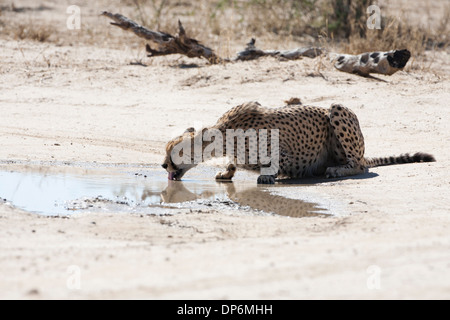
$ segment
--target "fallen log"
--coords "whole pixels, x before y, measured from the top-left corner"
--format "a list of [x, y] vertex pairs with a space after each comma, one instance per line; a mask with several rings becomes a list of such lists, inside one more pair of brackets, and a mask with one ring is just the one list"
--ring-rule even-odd
[[113, 20], [112, 25], [119, 27], [124, 30], [133, 32], [134, 34], [151, 42], [151, 44], [157, 48], [153, 48], [150, 44], [146, 44], [146, 49], [150, 56], [158, 56], [174, 54], [182, 54], [192, 58], [194, 57], [207, 59], [211, 64], [221, 63], [222, 59], [216, 55], [212, 49], [205, 46], [195, 39], [189, 38], [186, 34], [181, 22], [178, 20], [178, 34], [174, 36], [170, 34], [158, 31], [152, 31], [138, 24], [132, 20], [120, 14], [115, 14], [105, 11], [100, 14]]
[[[275, 57], [279, 59], [294, 60], [303, 57], [314, 58], [324, 53], [324, 49], [313, 47], [309, 47], [283, 51], [277, 50], [264, 50], [258, 49], [255, 45], [256, 41], [253, 37], [243, 51], [239, 52], [235, 59], [223, 59], [216, 55], [212, 49], [201, 44], [198, 40], [188, 37], [182, 23], [178, 20], [178, 33], [176, 36], [163, 32], [150, 30], [138, 24], [132, 20], [120, 14], [115, 14], [105, 11], [101, 13], [115, 22], [110, 23], [124, 30], [132, 32], [136, 35], [151, 42], [145, 46], [150, 58], [151, 57], [175, 54], [181, 54], [191, 58], [205, 58], [209, 63], [214, 64], [233, 61], [245, 61], [257, 59], [261, 57], [268, 56]], [[336, 56], [335, 68], [341, 71], [369, 77], [371, 73], [375, 73], [387, 75], [391, 75], [398, 71], [403, 69], [411, 55], [409, 51], [405, 49], [403, 50], [394, 50], [386, 52], [369, 52], [356, 55], [328, 53]]]
[[398, 71], [403, 69], [407, 63], [412, 53], [405, 49], [403, 50], [394, 50], [386, 52], [369, 52], [356, 55], [343, 54], [337, 55], [336, 59], [335, 68], [341, 71], [356, 74], [363, 76], [369, 76], [370, 73], [374, 73], [387, 75], [391, 75]]
[[276, 57], [288, 60], [294, 60], [303, 57], [315, 58], [323, 53], [323, 49], [313, 47], [309, 48], [300, 48], [292, 50], [281, 51], [277, 50], [266, 50], [266, 51], [256, 48], [255, 44], [256, 40], [252, 38], [244, 51], [239, 52], [234, 60], [239, 60], [244, 61], [257, 59], [264, 56], [269, 56]]
[[146, 50], [149, 54], [149, 57], [160, 56], [174, 54], [182, 54], [192, 58], [205, 58], [212, 64], [223, 62], [253, 60], [265, 56], [273, 56], [281, 59], [294, 60], [303, 57], [308, 57], [313, 58], [321, 54], [323, 50], [319, 48], [300, 48], [292, 50], [281, 51], [277, 50], [260, 50], [255, 47], [256, 39], [251, 39], [244, 51], [239, 52], [233, 60], [223, 59], [216, 55], [212, 49], [203, 45], [197, 40], [187, 36], [185, 30], [180, 21], [178, 21], [178, 25], [179, 29], [178, 34], [174, 36], [165, 32], [149, 30], [130, 19], [120, 14], [113, 14], [104, 10], [101, 15], [105, 16], [114, 21], [110, 23], [124, 30], [132, 32], [139, 37], [146, 39], [152, 44], [146, 44]]

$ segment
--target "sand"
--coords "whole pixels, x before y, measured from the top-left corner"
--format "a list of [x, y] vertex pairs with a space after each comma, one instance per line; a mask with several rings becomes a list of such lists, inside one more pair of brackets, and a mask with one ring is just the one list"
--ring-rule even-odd
[[[378, 81], [339, 72], [326, 60], [306, 59], [283, 62], [270, 58], [232, 64], [209, 66], [203, 61], [178, 56], [149, 59], [143, 57], [140, 42], [130, 50], [131, 35], [119, 32], [118, 38], [128, 40], [120, 49], [107, 43], [73, 45], [0, 38], [0, 163], [54, 164], [157, 165], [163, 160], [165, 142], [188, 127], [211, 125], [228, 109], [243, 102], [257, 100], [263, 105], [276, 107], [289, 97], [299, 97], [304, 103], [326, 107], [337, 101], [350, 108], [358, 115], [365, 138], [367, 156], [387, 156], [419, 151], [433, 154], [438, 162], [372, 168], [369, 174], [349, 179], [285, 188], [279, 192], [289, 197], [313, 199], [326, 204], [332, 215], [328, 217], [292, 218], [274, 215], [252, 215], [226, 209], [182, 210], [172, 215], [137, 215], [121, 212], [83, 212], [67, 217], [51, 218], [28, 213], [0, 201], [0, 299], [379, 299], [450, 299], [450, 179], [448, 173], [450, 162], [450, 110], [449, 51], [427, 52], [429, 66], [402, 71]], [[149, 66], [132, 65], [136, 56]]]

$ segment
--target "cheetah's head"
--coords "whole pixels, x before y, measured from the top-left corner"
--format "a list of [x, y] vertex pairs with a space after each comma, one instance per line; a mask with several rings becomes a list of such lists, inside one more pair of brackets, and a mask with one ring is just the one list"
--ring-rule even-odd
[[[168, 180], [180, 180], [186, 172], [196, 166], [196, 164], [193, 158], [193, 150], [194, 152], [193, 144], [195, 132], [195, 128], [188, 128], [182, 135], [175, 138], [168, 142], [166, 146], [166, 154], [163, 162], [162, 167], [168, 171]], [[191, 150], [190, 154], [184, 154], [187, 150]]]

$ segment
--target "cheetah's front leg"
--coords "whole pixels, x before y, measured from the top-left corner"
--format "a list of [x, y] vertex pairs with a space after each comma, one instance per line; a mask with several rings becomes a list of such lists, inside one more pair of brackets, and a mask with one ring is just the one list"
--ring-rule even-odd
[[275, 184], [275, 181], [276, 175], [260, 175], [257, 180], [257, 184]]

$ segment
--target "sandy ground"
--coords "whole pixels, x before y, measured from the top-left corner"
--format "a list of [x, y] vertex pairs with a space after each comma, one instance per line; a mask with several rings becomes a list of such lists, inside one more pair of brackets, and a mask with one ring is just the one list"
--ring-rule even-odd
[[[245, 101], [256, 100], [266, 106], [280, 106], [283, 100], [296, 96], [306, 103], [326, 107], [337, 101], [357, 112], [365, 138], [367, 156], [387, 156], [419, 151], [433, 153], [438, 162], [374, 168], [368, 175], [357, 178], [283, 189], [291, 197], [311, 196], [340, 209], [331, 217], [292, 218], [279, 216], [256, 216], [212, 208], [209, 212], [181, 212], [170, 216], [143, 216], [124, 213], [82, 213], [66, 218], [49, 218], [27, 213], [0, 202], [0, 299], [99, 299], [112, 298], [179, 299], [450, 299], [450, 179], [448, 173], [450, 162], [450, 110], [449, 52], [428, 52], [426, 68], [414, 68], [377, 81], [338, 72], [324, 59], [281, 62], [270, 58], [227, 65], [207, 66], [203, 61], [177, 57], [142, 59], [149, 66], [129, 65], [138, 58], [143, 58], [141, 49], [88, 45], [69, 45], [0, 39], [0, 160], [3, 164], [11, 161], [30, 162], [129, 164], [157, 165], [162, 159], [165, 142], [188, 127], [212, 124], [228, 109]], [[116, 36], [128, 40], [133, 36], [122, 33]]]

